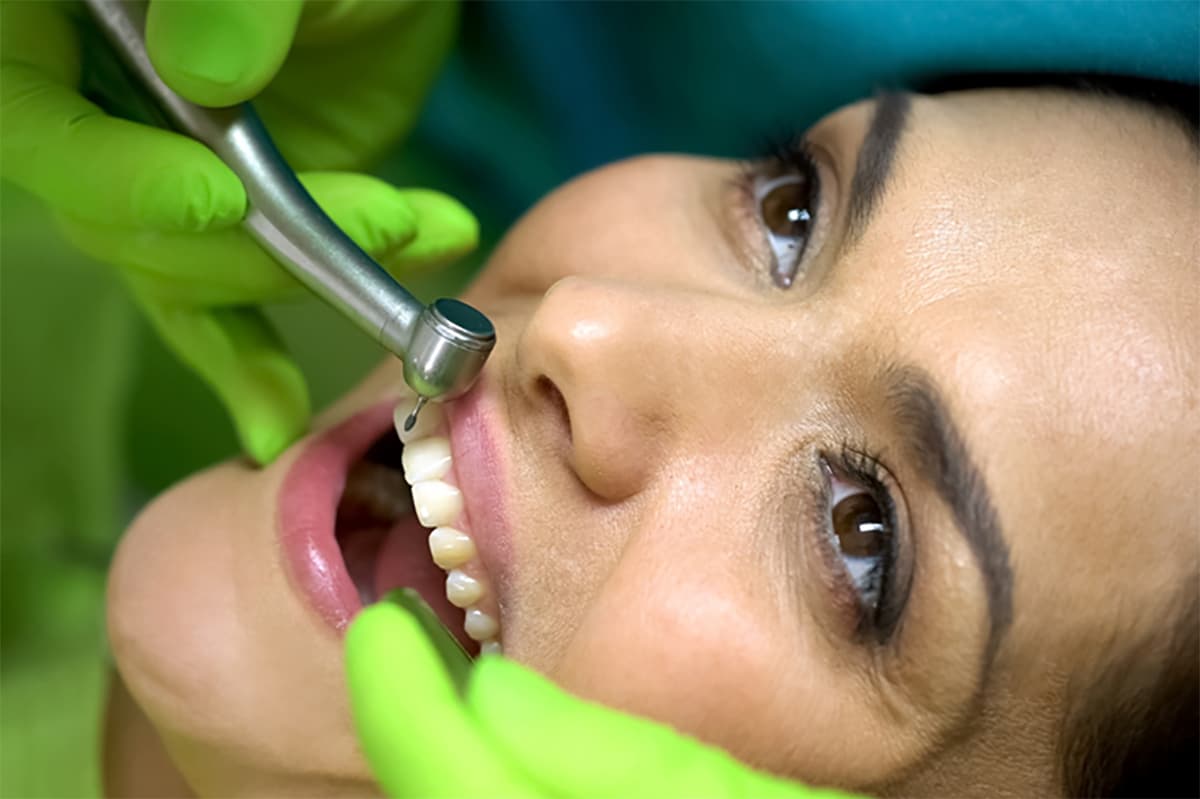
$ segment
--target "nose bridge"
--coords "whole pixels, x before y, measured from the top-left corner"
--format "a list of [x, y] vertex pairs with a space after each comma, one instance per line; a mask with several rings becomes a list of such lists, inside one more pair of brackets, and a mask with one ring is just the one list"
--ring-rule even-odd
[[570, 426], [572, 466], [592, 491], [610, 500], [622, 500], [641, 489], [681, 435], [691, 436], [718, 410], [704, 401], [704, 383], [717, 378], [710, 372], [726, 359], [705, 359], [703, 354], [720, 345], [719, 298], [693, 291], [616, 280], [571, 277], [560, 280], [547, 292], [520, 337], [517, 356], [523, 389], [532, 397], [544, 392], [547, 380], [561, 395]]

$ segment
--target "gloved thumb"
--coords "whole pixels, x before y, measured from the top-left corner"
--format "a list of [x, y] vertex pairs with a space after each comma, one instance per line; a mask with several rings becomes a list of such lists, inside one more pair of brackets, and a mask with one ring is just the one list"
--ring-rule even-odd
[[576, 698], [541, 676], [503, 658], [483, 658], [476, 667], [464, 698], [480, 731], [512, 769], [535, 776], [543, 796], [695, 797], [758, 797], [762, 799], [857, 799], [853, 795], [791, 782], [754, 769], [733, 759], [725, 752], [684, 735], [667, 726]]
[[149, 56], [157, 72], [169, 86], [185, 98], [200, 105], [219, 107], [233, 105], [253, 98], [274, 78], [290, 49], [302, 8], [302, 0], [154, 0], [149, 8], [146, 24], [146, 43]]

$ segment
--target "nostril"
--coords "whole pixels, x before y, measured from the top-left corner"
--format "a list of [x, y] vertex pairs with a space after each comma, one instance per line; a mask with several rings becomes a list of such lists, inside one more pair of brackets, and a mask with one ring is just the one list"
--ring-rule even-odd
[[569, 410], [566, 401], [561, 392], [549, 377], [543, 375], [537, 379], [536, 388], [539, 395], [543, 397], [550, 406], [557, 410], [557, 414], [563, 426], [563, 430], [568, 446], [571, 442], [572, 436]]

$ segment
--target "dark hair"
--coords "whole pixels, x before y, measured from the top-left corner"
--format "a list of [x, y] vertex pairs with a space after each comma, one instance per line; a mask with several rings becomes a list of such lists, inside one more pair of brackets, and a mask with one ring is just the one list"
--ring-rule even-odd
[[1191, 576], [1167, 617], [1168, 624], [1142, 636], [1122, 634], [1112, 648], [1122, 653], [1110, 661], [1083, 686], [1076, 686], [1059, 742], [1062, 790], [1070, 796], [1154, 797], [1200, 797], [1200, 621], [1200, 584]]
[[[1157, 797], [1200, 797], [1200, 579], [1191, 574], [1169, 611], [1148, 633], [1119, 632], [1111, 643], [1111, 651], [1118, 654], [1083, 683], [1071, 686], [1069, 703], [1057, 746], [1061, 788], [1066, 796]], [[977, 73], [954, 75], [917, 83], [917, 90], [930, 94], [990, 88], [1058, 89], [1132, 102], [1177, 124], [1200, 151], [1200, 87], [1187, 83], [1112, 75], [1069, 73]]]

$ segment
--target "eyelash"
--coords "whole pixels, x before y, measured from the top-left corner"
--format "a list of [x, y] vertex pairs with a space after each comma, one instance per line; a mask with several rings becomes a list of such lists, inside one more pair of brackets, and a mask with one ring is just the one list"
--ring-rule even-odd
[[[823, 553], [844, 601], [838, 604], [850, 607], [856, 618], [854, 634], [857, 639], [886, 643], [894, 634], [906, 605], [911, 579], [911, 568], [902, 568], [902, 540], [897, 503], [889, 485], [892, 481], [880, 458], [845, 442], [837, 453], [821, 455], [822, 470], [826, 472], [815, 508]], [[801, 273], [800, 267], [810, 243], [822, 201], [822, 189], [817, 161], [809, 144], [803, 137], [795, 135], [766, 141], [757, 158], [742, 163], [738, 182], [748, 214], [765, 232], [773, 251], [770, 275], [777, 287], [787, 289]], [[835, 471], [839, 478], [858, 483], [878, 508], [888, 531], [886, 549], [862, 580], [878, 586], [876, 599], [872, 604], [864, 595], [851, 572], [833, 526], [833, 481]], [[790, 247], [789, 263], [781, 265], [778, 249], [763, 215], [762, 201], [790, 177], [809, 193], [803, 207], [809, 211], [803, 242], [798, 248]]]
[[[855, 634], [857, 638], [883, 643], [891, 638], [899, 622], [907, 600], [908, 584], [898, 584], [901, 540], [897, 503], [888, 485], [890, 479], [879, 458], [849, 444], [844, 444], [836, 454], [821, 456], [822, 466], [827, 472], [816, 507], [818, 529], [822, 531], [822, 543], [831, 557], [827, 561], [837, 573], [836, 581], [840, 590], [852, 597], [856, 615]], [[878, 598], [873, 607], [865, 601], [847, 567], [831, 526], [830, 514], [833, 508], [832, 471], [860, 484], [881, 511], [890, 534], [886, 552], [881, 556], [879, 565], [872, 568], [871, 577], [879, 582]]]
[[[769, 140], [757, 158], [743, 163], [739, 183], [748, 211], [764, 232], [772, 251], [770, 277], [777, 288], [788, 289], [802, 273], [800, 268], [814, 231], [821, 202], [821, 183], [817, 163], [808, 143], [800, 136]], [[787, 195], [778, 198], [787, 214], [787, 221], [803, 227], [803, 233], [786, 234], [775, 231], [764, 215], [762, 203], [778, 192], [787, 189], [806, 191], [802, 202], [789, 202]], [[792, 219], [791, 213], [797, 206], [801, 209], [797, 219]], [[799, 246], [787, 239], [803, 238]]]

